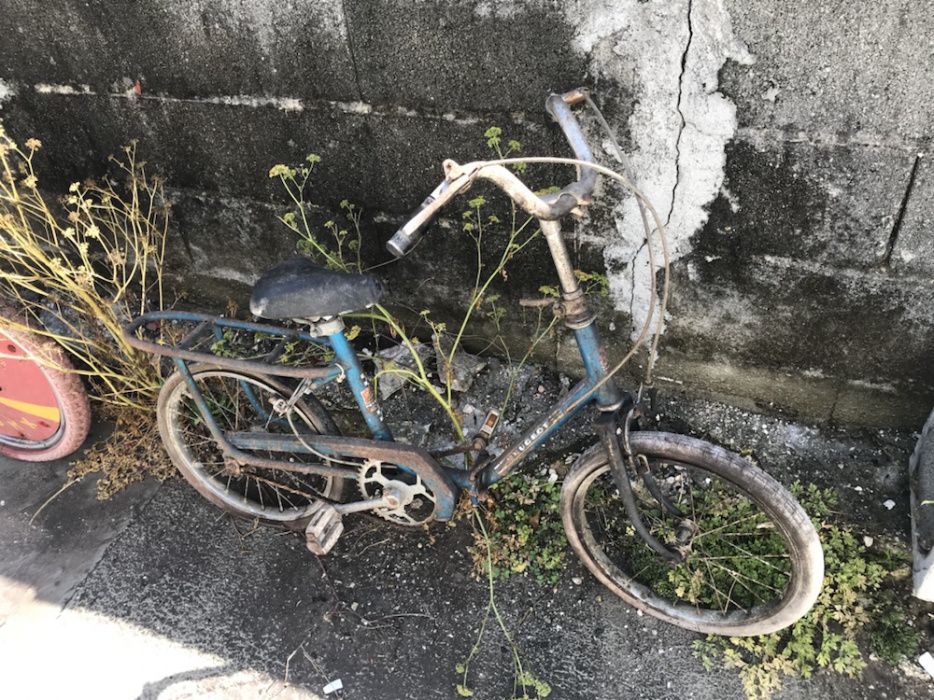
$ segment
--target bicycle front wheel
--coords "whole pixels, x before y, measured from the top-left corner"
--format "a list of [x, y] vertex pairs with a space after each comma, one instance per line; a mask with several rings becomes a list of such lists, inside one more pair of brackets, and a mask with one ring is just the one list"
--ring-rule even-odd
[[[336, 502], [343, 499], [348, 481], [344, 479], [227, 462], [219, 446], [214, 440], [183, 377], [176, 371], [166, 382], [160, 393], [157, 410], [160, 433], [170, 458], [188, 482], [211, 503], [235, 515], [288, 525], [306, 516], [311, 505], [322, 496]], [[189, 370], [217, 425], [223, 431], [251, 431], [290, 434], [293, 426], [303, 434], [338, 434], [337, 427], [322, 405], [309, 396], [294, 405], [292, 424], [273, 410], [274, 403], [291, 395], [291, 391], [269, 377], [227, 370], [207, 365], [193, 364]], [[316, 456], [267, 451], [252, 451], [259, 457], [306, 463], [321, 462]]]
[[561, 498], [562, 519], [570, 544], [583, 562], [600, 581], [629, 604], [659, 619], [693, 631], [729, 636], [764, 635], [788, 627], [810, 610], [817, 598], [823, 578], [823, 554], [817, 533], [808, 516], [787, 490], [767, 474], [739, 456], [704, 441], [663, 432], [633, 432], [630, 447], [657, 486], [654, 496], [646, 480], [629, 475], [637, 506], [649, 531], [659, 540], [685, 554], [681, 562], [667, 565], [638, 535], [627, 516], [602, 446], [598, 445], [582, 455], [564, 481]]

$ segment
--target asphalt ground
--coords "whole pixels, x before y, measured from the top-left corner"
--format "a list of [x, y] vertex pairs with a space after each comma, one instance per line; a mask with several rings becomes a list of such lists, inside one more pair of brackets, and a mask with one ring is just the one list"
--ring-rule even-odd
[[[105, 503], [95, 500], [93, 478], [79, 482], [59, 495], [32, 521], [35, 511], [63, 484], [67, 462], [29, 464], [0, 460], [0, 696], [12, 698], [456, 698], [457, 665], [468, 658], [489, 600], [486, 582], [473, 579], [467, 549], [471, 536], [469, 519], [410, 532], [362, 515], [345, 518], [346, 532], [330, 556], [314, 558], [299, 536], [233, 519], [216, 511], [181, 479], [135, 484]], [[697, 636], [639, 614], [609, 593], [572, 557], [554, 587], [518, 575], [496, 586], [496, 601], [529, 669], [552, 686], [552, 698], [744, 698], [735, 669], [705, 670], [690, 648]], [[709, 402], [673, 397], [660, 410], [663, 424], [751, 452], [781, 480], [805, 479], [836, 488], [846, 509], [868, 534], [908, 538], [907, 458], [913, 444], [911, 434], [817, 428]], [[776, 698], [931, 698], [934, 685], [909, 664], [897, 670], [872, 661], [861, 678], [849, 679], [824, 671], [807, 680], [789, 679]], [[471, 666], [469, 684], [478, 699], [511, 697], [513, 675], [510, 648], [492, 621]], [[585, 424], [577, 424], [552, 446], [542, 459], [562, 461], [590, 438]], [[534, 381], [522, 390], [530, 415], [546, 393]], [[408, 429], [424, 429], [423, 416], [409, 405]], [[339, 679], [343, 689], [325, 695], [324, 688]]]

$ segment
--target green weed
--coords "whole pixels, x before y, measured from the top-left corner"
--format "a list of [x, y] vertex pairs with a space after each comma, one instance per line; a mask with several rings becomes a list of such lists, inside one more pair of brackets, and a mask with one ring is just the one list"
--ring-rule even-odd
[[825, 555], [825, 579], [819, 599], [811, 611], [788, 629], [761, 637], [727, 638], [711, 636], [695, 643], [695, 652], [709, 670], [720, 660], [738, 669], [747, 697], [751, 700], [764, 700], [781, 687], [783, 676], [810, 677], [817, 669], [827, 669], [851, 677], [859, 676], [866, 664], [861, 645], [891, 664], [916, 651], [919, 640], [917, 631], [908, 626], [908, 618], [892, 593], [881, 590], [893, 568], [893, 562], [905, 558], [900, 548], [879, 546], [869, 549], [851, 527], [840, 522], [835, 511], [837, 501], [835, 493], [814, 486], [793, 485], [792, 491], [818, 528]]
[[[486, 575], [486, 568], [489, 564], [494, 579], [503, 579], [515, 574], [528, 575], [541, 583], [553, 584], [557, 582], [566, 562], [567, 546], [559, 511], [560, 483], [521, 475], [515, 475], [494, 485], [490, 491], [490, 504], [485, 513], [489, 542], [481, 531], [474, 531], [474, 543], [470, 550], [477, 576]], [[487, 558], [487, 547], [491, 554]]]

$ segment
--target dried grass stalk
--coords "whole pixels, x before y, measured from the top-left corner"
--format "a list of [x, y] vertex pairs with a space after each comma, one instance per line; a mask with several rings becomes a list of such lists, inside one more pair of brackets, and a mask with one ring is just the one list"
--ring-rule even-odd
[[[162, 178], [147, 175], [145, 163], [137, 158], [135, 142], [125, 147], [119, 157], [110, 156], [114, 177], [72, 184], [62, 202], [51, 202], [40, 188], [33, 160], [42, 143], [30, 138], [21, 147], [7, 135], [0, 124], [0, 295], [25, 315], [29, 330], [60, 343], [76, 362], [76, 372], [87, 377], [93, 397], [117, 426], [107, 446], [95, 448], [69, 472], [73, 479], [98, 469], [106, 472], [98, 487], [102, 496], [153, 471], [164, 477], [170, 472], [158, 442], [154, 408], [161, 381], [158, 363], [125, 343], [120, 328], [135, 315], [166, 306], [163, 271], [169, 214]], [[25, 322], [4, 318], [5, 326], [25, 330]]]

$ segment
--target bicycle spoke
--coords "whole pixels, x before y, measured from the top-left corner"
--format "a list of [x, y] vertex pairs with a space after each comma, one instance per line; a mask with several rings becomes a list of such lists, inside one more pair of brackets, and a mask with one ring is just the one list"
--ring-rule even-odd
[[[723, 540], [726, 544], [741, 552], [745, 557], [761, 561], [760, 556], [751, 552], [728, 540]], [[762, 561], [763, 564], [783, 574], [787, 574], [787, 571], [767, 562]], [[790, 559], [786, 555], [785, 560]]]
[[741, 573], [730, 570], [713, 561], [714, 566], [724, 571], [759, 600], [759, 602], [765, 603], [767, 600], [762, 598], [760, 595], [743, 583], [742, 579], [748, 580], [757, 585], [770, 590], [776, 593], [782, 593], [779, 589], [751, 578]]
[[595, 498], [594, 507], [585, 511], [604, 552], [628, 579], [648, 588], [655, 595], [676, 604], [689, 604], [699, 615], [704, 611], [725, 615], [733, 611], [749, 611], [780, 600], [789, 580], [790, 556], [779, 533], [773, 527], [766, 529], [762, 526], [771, 523], [756, 503], [718, 478], [692, 466], [654, 463], [650, 465], [661, 495], [677, 505], [695, 531], [693, 535], [679, 535], [681, 518], [671, 515], [641, 481], [632, 486], [639, 514], [651, 534], [663, 543], [689, 546], [686, 558], [675, 566], [665, 565], [634, 530], [616, 491], [606, 487], [606, 483], [615, 483], [610, 468], [603, 472], [601, 486], [589, 492]]
[[[296, 473], [284, 468], [271, 468], [248, 464], [241, 466], [241, 473], [233, 474], [226, 467], [226, 459], [186, 388], [177, 413], [180, 438], [191, 457], [192, 465], [199, 464], [205, 479], [227, 497], [236, 499], [234, 507], [264, 513], [273, 509], [283, 514], [291, 510], [301, 511], [325, 490], [331, 477], [312, 473]], [[276, 415], [264, 409], [280, 399], [288, 398], [288, 394], [281, 394], [243, 375], [229, 375], [219, 372], [194, 375], [200, 391], [218, 428], [224, 433], [256, 430], [265, 426], [266, 432], [292, 434], [292, 428], [286, 420], [276, 420]], [[293, 411], [295, 428], [308, 435], [316, 433], [308, 416], [297, 406]], [[250, 450], [250, 454], [262, 459], [283, 460], [282, 452]], [[292, 460], [303, 466], [323, 464], [320, 460], [306, 455], [293, 455]]]

